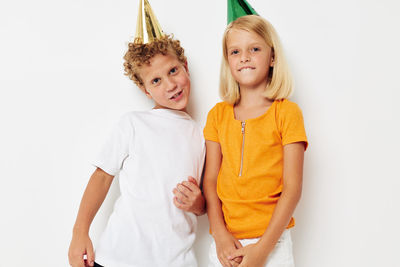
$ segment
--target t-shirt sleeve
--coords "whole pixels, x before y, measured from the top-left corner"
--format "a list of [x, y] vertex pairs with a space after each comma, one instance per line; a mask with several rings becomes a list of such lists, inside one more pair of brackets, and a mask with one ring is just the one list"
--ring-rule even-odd
[[205, 140], [207, 140], [217, 142], [219, 143], [218, 131], [217, 124], [217, 106], [214, 106], [209, 112], [207, 118], [206, 124], [203, 131], [204, 136]]
[[122, 167], [124, 160], [128, 157], [129, 153], [129, 146], [130, 142], [134, 137], [134, 133], [133, 128], [127, 115], [124, 115], [120, 120], [114, 127], [110, 134], [106, 140], [97, 156], [93, 161], [93, 165], [101, 169], [107, 173], [114, 176], [118, 174]]
[[305, 142], [305, 150], [308, 146], [308, 142], [305, 130], [303, 117], [302, 112], [298, 105], [295, 103], [287, 101], [282, 109], [281, 126], [282, 144], [284, 145], [297, 142]]

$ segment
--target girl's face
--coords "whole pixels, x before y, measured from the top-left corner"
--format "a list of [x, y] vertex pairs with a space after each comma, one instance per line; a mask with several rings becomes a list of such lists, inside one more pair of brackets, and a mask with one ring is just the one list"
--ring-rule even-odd
[[268, 82], [267, 78], [269, 73], [269, 68], [273, 66], [272, 50], [270, 46], [268, 46], [262, 37], [255, 33], [244, 30], [232, 28], [229, 32], [227, 38], [227, 44], [228, 61], [232, 75], [239, 84], [241, 88], [265, 88]]

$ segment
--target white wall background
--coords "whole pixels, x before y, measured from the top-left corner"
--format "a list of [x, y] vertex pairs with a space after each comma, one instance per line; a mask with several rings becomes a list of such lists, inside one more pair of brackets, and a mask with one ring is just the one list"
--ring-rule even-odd
[[[152, 108], [151, 104], [123, 74], [122, 59], [128, 41], [133, 39], [138, 0], [82, 1], [21, 0], [0, 2], [0, 241], [0, 267], [38, 266], [68, 266], [67, 253], [73, 225], [82, 193], [93, 169], [89, 162], [120, 115], [128, 111]], [[310, 145], [306, 155], [303, 198], [296, 211], [297, 226], [292, 230], [297, 267], [400, 266], [398, 260], [400, 184], [399, 165], [399, 82], [400, 40], [398, 32], [400, 21], [398, 14], [400, 3], [394, 0], [278, 1], [250, 0], [253, 7], [275, 25], [285, 47], [297, 85], [293, 99], [303, 109]], [[150, 0], [164, 31], [175, 34], [186, 49], [192, 81], [191, 114], [203, 125], [208, 111], [219, 99], [217, 91], [221, 50], [220, 40], [226, 23], [226, 1]], [[91, 233], [95, 243], [104, 226], [118, 192], [116, 180], [110, 194], [92, 225]], [[207, 216], [202, 216], [196, 245], [201, 267], [205, 266], [209, 241]]]

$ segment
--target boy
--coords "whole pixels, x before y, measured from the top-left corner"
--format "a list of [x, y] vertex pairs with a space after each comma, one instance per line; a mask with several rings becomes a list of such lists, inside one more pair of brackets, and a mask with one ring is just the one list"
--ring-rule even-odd
[[[155, 106], [151, 111], [133, 112], [124, 115], [108, 140], [95, 163], [97, 168], [91, 177], [82, 199], [75, 225], [69, 252], [69, 260], [72, 267], [91, 266], [120, 267], [147, 266], [197, 266], [192, 247], [195, 237], [196, 215], [205, 214], [204, 199], [198, 186], [204, 163], [205, 146], [201, 130], [186, 112], [190, 91], [190, 82], [186, 59], [183, 49], [178, 41], [163, 34], [147, 1], [145, 0], [145, 10], [148, 27], [155, 27], [149, 30], [149, 43], [143, 44], [143, 35], [139, 21], [135, 42], [129, 44], [124, 63], [126, 73], [146, 95], [154, 100]], [[115, 174], [119, 174], [121, 195], [117, 201], [110, 219], [97, 247], [95, 258], [92, 244], [88, 234], [90, 225], [107, 193]], [[180, 183], [186, 176], [191, 176], [188, 180]], [[141, 3], [138, 17], [141, 21]], [[82, 259], [85, 254], [88, 260]]]

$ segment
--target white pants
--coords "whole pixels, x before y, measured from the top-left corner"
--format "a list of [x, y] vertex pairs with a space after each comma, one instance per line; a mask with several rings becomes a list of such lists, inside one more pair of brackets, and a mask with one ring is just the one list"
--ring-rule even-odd
[[[265, 267], [294, 267], [294, 261], [292, 249], [292, 242], [291, 238], [290, 229], [286, 229], [282, 234], [271, 253], [269, 255]], [[216, 245], [214, 240], [213, 240], [210, 247], [209, 252], [209, 262], [208, 267], [222, 267], [217, 256], [216, 249]], [[241, 239], [239, 240], [243, 247], [248, 245], [256, 243], [259, 239], [258, 237], [253, 239]]]

